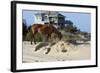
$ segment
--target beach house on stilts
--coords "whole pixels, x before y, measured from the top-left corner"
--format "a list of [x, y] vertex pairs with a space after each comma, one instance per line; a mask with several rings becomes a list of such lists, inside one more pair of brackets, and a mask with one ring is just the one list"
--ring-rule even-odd
[[52, 24], [57, 27], [63, 28], [65, 23], [65, 16], [59, 13], [60, 12], [50, 11], [42, 11], [35, 14], [35, 23], [40, 24]]

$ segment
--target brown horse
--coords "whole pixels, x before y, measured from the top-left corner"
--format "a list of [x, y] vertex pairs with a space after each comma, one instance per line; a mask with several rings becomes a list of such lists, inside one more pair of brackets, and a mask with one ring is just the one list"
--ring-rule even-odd
[[[61, 32], [60, 32], [53, 26], [49, 24], [43, 24], [45, 25], [41, 24], [33, 24], [31, 27], [31, 31], [32, 31], [34, 43], [36, 44], [35, 37], [36, 33], [41, 33], [39, 34], [45, 35], [47, 40], [50, 38], [52, 33], [58, 34], [57, 35], [58, 37], [61, 41], [62, 36]], [[31, 39], [31, 43], [32, 45], [32, 41]]]

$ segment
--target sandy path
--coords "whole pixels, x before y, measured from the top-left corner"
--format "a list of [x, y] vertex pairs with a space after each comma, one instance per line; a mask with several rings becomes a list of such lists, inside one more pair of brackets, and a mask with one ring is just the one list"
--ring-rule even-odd
[[[45, 54], [47, 51], [46, 47], [48, 46], [44, 47], [43, 47], [39, 50], [38, 51], [34, 51], [35, 49], [35, 44], [31, 45], [30, 44], [29, 42], [23, 42], [23, 62], [29, 62], [27, 63], [36, 62], [44, 62], [55, 61], [59, 61], [74, 60], [83, 60], [90, 59], [90, 54], [91, 56], [90, 50], [91, 52], [90, 44], [82, 44], [75, 46], [77, 45], [71, 45], [73, 44], [69, 45], [68, 45], [62, 41], [59, 42], [53, 46], [51, 48], [50, 52], [47, 54]], [[62, 52], [63, 47], [66, 51], [67, 52]], [[61, 44], [64, 43], [64, 44], [62, 47]]]

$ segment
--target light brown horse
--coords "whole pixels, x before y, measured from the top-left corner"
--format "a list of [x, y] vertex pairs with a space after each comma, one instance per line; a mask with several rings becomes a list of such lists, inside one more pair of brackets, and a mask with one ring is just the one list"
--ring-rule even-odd
[[[33, 24], [31, 27], [31, 29], [33, 36], [34, 43], [36, 44], [35, 37], [36, 33], [41, 33], [39, 34], [45, 35], [47, 40], [50, 38], [52, 33], [55, 33], [61, 41], [62, 36], [61, 32], [60, 32], [53, 26], [49, 24], [43, 24], [45, 25], [41, 24]], [[32, 41], [31, 39], [31, 43], [32, 45]]]

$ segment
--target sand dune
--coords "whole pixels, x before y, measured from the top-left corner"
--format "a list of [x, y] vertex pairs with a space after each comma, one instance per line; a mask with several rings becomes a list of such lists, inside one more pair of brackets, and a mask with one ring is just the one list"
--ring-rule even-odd
[[[50, 45], [49, 43], [43, 46], [37, 50], [36, 51], [36, 47], [41, 43], [39, 43], [35, 45], [36, 44], [31, 45], [30, 42], [24, 41], [23, 44], [23, 63], [27, 63], [38, 62], [46, 62], [55, 61], [59, 61], [74, 60], [86, 60], [91, 58], [91, 49], [89, 41], [87, 44], [87, 42], [85, 43], [75, 45], [73, 44], [68, 44], [67, 42], [61, 41], [60, 41], [55, 44], [54, 43], [51, 47], [51, 43]], [[43, 44], [45, 44], [44, 42]]]

